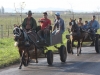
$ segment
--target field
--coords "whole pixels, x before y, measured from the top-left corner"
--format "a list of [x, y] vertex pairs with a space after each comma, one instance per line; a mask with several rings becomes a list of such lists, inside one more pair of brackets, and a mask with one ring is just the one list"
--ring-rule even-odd
[[[7, 14], [5, 15], [0, 15], [0, 67], [6, 66], [15, 62], [19, 60], [19, 56], [17, 48], [15, 47], [14, 46], [13, 33], [12, 35], [13, 29], [13, 25], [15, 24], [20, 25], [21, 23], [20, 15], [19, 14], [15, 15], [17, 14]], [[86, 19], [87, 21], [91, 20], [91, 18], [92, 14], [88, 15], [89, 14], [75, 14], [74, 17], [77, 19], [81, 17], [83, 18], [83, 23]], [[61, 14], [61, 17], [64, 19], [65, 23], [65, 28], [67, 29], [68, 24], [68, 23], [73, 16], [70, 14], [66, 14], [66, 15]], [[43, 14], [33, 14], [33, 16], [36, 20], [38, 25], [39, 25], [38, 21], [40, 17], [41, 19], [42, 15]], [[66, 46], [66, 37], [65, 39], [66, 34], [68, 34], [67, 30], [66, 30], [64, 34], [63, 35], [63, 41]], [[54, 21], [53, 23], [54, 19], [54, 15], [49, 15], [48, 17], [51, 19], [52, 23], [52, 25], [54, 25]], [[23, 16], [22, 20], [28, 15], [23, 14]], [[50, 48], [49, 49], [54, 50], [56, 49], [52, 47], [48, 47]], [[99, 31], [98, 32], [99, 34]]]
[[[25, 14], [22, 15], [22, 21], [21, 20], [20, 14], [2, 14], [4, 15], [0, 15], [0, 38], [7, 37], [11, 37], [14, 35], [12, 33], [14, 23], [15, 24], [20, 25], [21, 23], [23, 20], [27, 15]], [[82, 13], [80, 14], [74, 14], [74, 18], [75, 18], [77, 22], [77, 19], [81, 17], [83, 21], [83, 24], [85, 20], [90, 21], [93, 14], [85, 14], [87, 13], [83, 14]], [[65, 28], [67, 29], [69, 21], [70, 21], [70, 18], [73, 18], [73, 15], [69, 14], [61, 14], [61, 18], [63, 18], [65, 22]], [[33, 16], [36, 20], [38, 25], [39, 25], [38, 21], [42, 16], [42, 14], [33, 14]], [[48, 17], [48, 19], [49, 17], [52, 22], [52, 25], [54, 25], [54, 15], [49, 14]], [[97, 14], [97, 19], [99, 22], [99, 18]]]

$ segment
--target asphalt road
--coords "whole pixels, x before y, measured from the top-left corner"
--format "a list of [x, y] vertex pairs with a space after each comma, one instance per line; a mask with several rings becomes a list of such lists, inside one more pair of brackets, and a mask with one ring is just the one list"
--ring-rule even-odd
[[27, 67], [25, 67], [23, 66], [21, 70], [19, 69], [18, 68], [19, 65], [16, 65], [2, 69], [0, 69], [0, 75], [100, 75], [100, 54], [96, 54], [94, 47], [85, 47], [83, 48], [82, 49], [82, 54], [80, 56], [76, 56], [76, 50], [74, 50], [75, 55], [74, 53], [74, 55], [68, 54], [67, 60], [66, 63], [61, 63], [60, 58], [58, 54], [54, 54], [54, 61], [53, 66], [48, 66], [47, 61], [47, 59], [45, 58], [41, 58], [40, 57], [39, 62], [38, 64], [34, 63], [29, 63], [31, 64]]

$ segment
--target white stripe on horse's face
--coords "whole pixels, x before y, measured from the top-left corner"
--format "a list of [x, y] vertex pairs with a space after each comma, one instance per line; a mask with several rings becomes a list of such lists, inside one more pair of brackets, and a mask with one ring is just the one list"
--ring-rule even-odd
[[16, 36], [20, 36], [21, 34], [21, 29], [17, 27], [15, 27], [13, 31], [15, 37]]
[[74, 24], [74, 22], [70, 22], [72, 23], [73, 26]]

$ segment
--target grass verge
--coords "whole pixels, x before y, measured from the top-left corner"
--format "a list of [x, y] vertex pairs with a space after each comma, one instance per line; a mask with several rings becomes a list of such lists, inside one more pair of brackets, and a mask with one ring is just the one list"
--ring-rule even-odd
[[4, 67], [17, 62], [19, 61], [19, 55], [18, 51], [16, 47], [14, 47], [14, 42], [13, 38], [3, 38], [5, 39], [0, 39], [0, 68], [3, 67]]

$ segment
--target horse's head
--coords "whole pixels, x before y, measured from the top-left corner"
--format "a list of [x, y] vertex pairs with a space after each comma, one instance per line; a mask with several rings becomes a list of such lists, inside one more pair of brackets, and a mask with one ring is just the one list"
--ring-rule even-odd
[[77, 29], [76, 18], [75, 20], [70, 18], [69, 26], [71, 26], [71, 31], [76, 31]]
[[23, 32], [23, 30], [18, 26], [14, 26], [13, 32], [14, 36], [14, 40], [17, 41], [22, 38]]
[[78, 24], [76, 24], [76, 18], [75, 20], [70, 18], [69, 26], [70, 24], [70, 26], [74, 26]]

